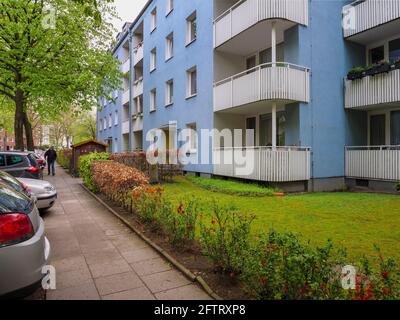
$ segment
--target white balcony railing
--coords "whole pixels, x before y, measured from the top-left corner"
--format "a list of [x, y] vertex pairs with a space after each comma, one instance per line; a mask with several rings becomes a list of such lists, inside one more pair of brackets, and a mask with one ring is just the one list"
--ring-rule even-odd
[[377, 180], [396, 181], [400, 181], [400, 146], [372, 146], [368, 147], [346, 147], [346, 177], [352, 178]]
[[129, 90], [128, 90], [124, 91], [124, 92], [122, 96], [122, 105], [124, 105], [129, 104], [130, 100], [130, 94]]
[[133, 85], [133, 97], [135, 98], [143, 94], [143, 80], [142, 78], [140, 79], [135, 81]]
[[[309, 180], [311, 176], [310, 162], [311, 154], [310, 148], [304, 147], [276, 147], [275, 149], [271, 147], [245, 147], [241, 148], [224, 148], [214, 149], [213, 155], [214, 171], [215, 175], [234, 177], [252, 180], [272, 182], [281, 182], [302, 181]], [[243, 156], [246, 160], [243, 166]], [[245, 166], [246, 170], [242, 171]]]
[[128, 74], [130, 71], [130, 61], [129, 57], [126, 61], [121, 64], [121, 70], [124, 75]]
[[345, 80], [345, 108], [359, 108], [388, 103], [400, 102], [400, 68], [389, 72], [354, 80]]
[[133, 49], [133, 61], [134, 65], [138, 64], [143, 58], [143, 43], [140, 43], [138, 46]]
[[269, 19], [282, 19], [305, 25], [308, 25], [308, 0], [243, 0], [238, 2], [214, 20], [214, 45], [217, 47], [247, 29], [261, 21]]
[[129, 120], [125, 120], [127, 121], [123, 121], [121, 131], [122, 129], [122, 134], [129, 134]]
[[359, 0], [348, 5], [343, 8], [344, 21], [343, 23], [344, 37], [346, 38], [365, 31], [394, 20], [400, 18], [400, 0]]
[[276, 63], [275, 66], [271, 63], [267, 63], [245, 71], [231, 77], [218, 82], [214, 84], [214, 111], [219, 111], [262, 100], [275, 100], [301, 102], [309, 102], [310, 91], [309, 87], [310, 79], [310, 73], [308, 68], [298, 66], [286, 63]]

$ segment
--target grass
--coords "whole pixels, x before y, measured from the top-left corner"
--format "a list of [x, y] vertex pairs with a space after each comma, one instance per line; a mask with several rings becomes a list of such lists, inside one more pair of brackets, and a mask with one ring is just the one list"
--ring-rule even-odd
[[400, 196], [368, 193], [314, 193], [288, 196], [283, 198], [275, 197], [258, 197], [244, 196], [240, 197], [219, 192], [213, 192], [203, 188], [189, 179], [180, 176], [174, 183], [164, 185], [165, 193], [172, 201], [177, 202], [185, 196], [194, 196], [200, 199], [204, 205], [205, 213], [211, 212], [211, 198], [217, 199], [221, 204], [234, 205], [242, 211], [256, 216], [252, 233], [264, 233], [273, 228], [280, 232], [287, 231], [298, 233], [304, 241], [308, 241], [313, 245], [322, 245], [329, 239], [333, 240], [335, 244], [342, 245], [348, 249], [349, 259], [358, 258], [364, 255], [369, 256], [375, 256], [374, 244], [378, 245], [385, 257], [391, 257], [400, 260], [400, 204]]
[[193, 184], [207, 190], [227, 194], [242, 196], [251, 196], [256, 197], [271, 196], [277, 192], [279, 192], [279, 190], [273, 188], [263, 187], [259, 185], [251, 183], [245, 183], [227, 180], [215, 179], [211, 179], [196, 177], [192, 177], [188, 176], [186, 179], [190, 180]]

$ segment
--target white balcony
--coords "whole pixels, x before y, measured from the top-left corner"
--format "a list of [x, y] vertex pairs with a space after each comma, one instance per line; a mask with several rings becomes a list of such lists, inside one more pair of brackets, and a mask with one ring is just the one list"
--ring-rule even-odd
[[[376, 39], [371, 41], [377, 41], [385, 37], [386, 32], [398, 32], [396, 26], [390, 23], [400, 18], [400, 0], [358, 0], [349, 5], [345, 6], [343, 9], [343, 13], [344, 19], [343, 23], [344, 37], [346, 38], [351, 37], [371, 29], [379, 27], [382, 29], [370, 35]], [[366, 43], [366, 41], [361, 36], [354, 39], [358, 42]]]
[[143, 94], [143, 80], [142, 78], [140, 79], [135, 81], [133, 85], [133, 97], [135, 98]]
[[350, 178], [392, 181], [400, 181], [400, 146], [373, 146], [369, 147], [346, 147], [346, 177]]
[[373, 76], [367, 76], [363, 78], [354, 80], [345, 80], [345, 107], [350, 109], [355, 108], [365, 108], [384, 104], [400, 102], [400, 68], [389, 72], [380, 74]]
[[216, 112], [260, 101], [266, 100], [286, 102], [304, 102], [308, 103], [310, 99], [310, 90], [309, 86], [310, 80], [310, 72], [308, 68], [298, 66], [286, 63], [267, 63], [245, 71], [224, 80], [217, 82], [214, 86], [214, 111]]
[[122, 105], [126, 105], [129, 104], [130, 100], [130, 94], [129, 90], [128, 90], [124, 91], [124, 92], [122, 96], [122, 102], [121, 100]]
[[134, 117], [133, 124], [133, 132], [136, 132], [143, 131], [143, 118], [142, 114], [140, 115], [136, 115], [138, 116]]
[[130, 59], [128, 58], [125, 62], [121, 64], [121, 72], [125, 75], [129, 74], [130, 70]]
[[134, 65], [137, 65], [143, 58], [143, 43], [140, 43], [138, 46], [133, 49], [133, 61]]
[[123, 121], [121, 131], [122, 129], [122, 134], [129, 134], [129, 120], [125, 120], [127, 121]]
[[[252, 180], [271, 182], [281, 182], [304, 181], [309, 180], [311, 176], [311, 153], [310, 148], [294, 147], [246, 147], [242, 148], [227, 148], [215, 149], [213, 153], [214, 173], [216, 175], [240, 178]], [[246, 166], [237, 164], [242, 163], [244, 155], [246, 160]], [[247, 169], [242, 171], [245, 166]]]
[[215, 48], [260, 22], [271, 19], [280, 19], [292, 22], [296, 24], [308, 25], [308, 0], [243, 0], [238, 2], [214, 20], [214, 44]]

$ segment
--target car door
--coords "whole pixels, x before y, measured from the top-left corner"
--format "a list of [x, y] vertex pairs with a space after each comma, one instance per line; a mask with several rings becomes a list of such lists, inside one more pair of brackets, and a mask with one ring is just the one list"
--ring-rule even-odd
[[7, 154], [5, 155], [6, 161], [6, 167], [5, 171], [15, 177], [25, 177], [26, 170], [29, 166], [26, 162], [26, 157], [22, 155], [16, 154]]

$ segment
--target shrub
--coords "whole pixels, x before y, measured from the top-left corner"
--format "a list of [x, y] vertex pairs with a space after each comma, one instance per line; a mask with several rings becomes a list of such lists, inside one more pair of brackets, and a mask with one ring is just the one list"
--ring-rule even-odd
[[399, 193], [400, 191], [400, 183], [399, 181], [396, 185], [396, 189]]
[[149, 181], [146, 175], [138, 170], [113, 161], [94, 161], [90, 164], [93, 181], [96, 188], [110, 199], [124, 205], [128, 196], [135, 188], [147, 185]]
[[58, 164], [64, 168], [69, 170], [71, 169], [72, 151], [73, 150], [68, 149], [64, 149], [57, 152], [57, 160]]
[[314, 248], [309, 245], [303, 245], [297, 236], [291, 233], [280, 234], [272, 230], [267, 237], [263, 237], [249, 250], [243, 270], [242, 278], [248, 290], [257, 299], [286, 299], [290, 300], [299, 299], [334, 299], [345, 298], [347, 292], [342, 288], [341, 279], [341, 266], [344, 266], [345, 251], [341, 249], [335, 251], [330, 240], [324, 247]]
[[254, 218], [250, 216], [239, 213], [234, 207], [220, 206], [214, 200], [213, 205], [213, 217], [208, 223], [203, 220], [200, 226], [200, 241], [204, 254], [209, 257], [217, 269], [221, 271], [230, 273], [233, 275], [240, 273], [246, 257], [246, 253], [250, 247], [250, 228]]
[[108, 153], [98, 153], [94, 152], [96, 153], [92, 153], [80, 157], [80, 176], [83, 180], [84, 184], [92, 191], [94, 192], [98, 191], [95, 184], [94, 183], [92, 175], [91, 166], [92, 162], [98, 160], [109, 160], [109, 156], [110, 157]]

